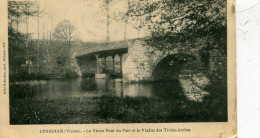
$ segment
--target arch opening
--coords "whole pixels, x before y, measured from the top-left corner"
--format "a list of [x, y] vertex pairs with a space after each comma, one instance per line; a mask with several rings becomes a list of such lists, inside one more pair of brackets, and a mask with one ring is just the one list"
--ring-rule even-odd
[[188, 72], [186, 73], [199, 69], [201, 64], [198, 58], [194, 56], [189, 54], [178, 53], [176, 54], [168, 55], [158, 62], [158, 63], [155, 67], [152, 73], [152, 76], [153, 80], [178, 80], [181, 73], [182, 75], [183, 73], [184, 72]]

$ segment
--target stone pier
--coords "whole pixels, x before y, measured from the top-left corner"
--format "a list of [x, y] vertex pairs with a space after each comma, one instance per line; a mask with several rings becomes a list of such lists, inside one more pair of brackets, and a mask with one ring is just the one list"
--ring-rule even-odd
[[[178, 78], [179, 68], [180, 70], [180, 64], [173, 63], [173, 65], [166, 68], [162, 67], [168, 62], [175, 59], [176, 62], [181, 61], [185, 62], [185, 58], [189, 58], [193, 59], [191, 63], [186, 63], [194, 70], [198, 70], [202, 69], [202, 64], [200, 59], [199, 52], [200, 46], [197, 46], [184, 54], [181, 46], [175, 46], [178, 47], [170, 51], [165, 51], [163, 52], [152, 47], [148, 45], [143, 41], [138, 39], [117, 42], [113, 42], [108, 45], [102, 44], [80, 51], [78, 51], [75, 57], [84, 65], [87, 70], [94, 71], [96, 78], [107, 78], [107, 74], [115, 73], [115, 57], [117, 57], [117, 65], [118, 73], [122, 77], [124, 82], [135, 82], [150, 81], [157, 80], [160, 75], [163, 77], [173, 77]], [[170, 72], [175, 75], [167, 74], [167, 68], [172, 68], [174, 69], [170, 69], [177, 72]], [[94, 59], [96, 61], [96, 65], [92, 64]], [[108, 62], [108, 57], [112, 61]], [[112, 66], [112, 68], [108, 69], [108, 66]], [[185, 72], [181, 74], [185, 76]], [[99, 61], [102, 59], [102, 62]]]

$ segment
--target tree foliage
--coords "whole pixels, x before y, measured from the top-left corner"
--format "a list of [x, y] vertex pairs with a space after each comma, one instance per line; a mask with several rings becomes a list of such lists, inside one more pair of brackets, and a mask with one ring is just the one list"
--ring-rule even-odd
[[200, 59], [204, 64], [212, 82], [226, 82], [226, 72], [227, 40], [227, 20], [226, 7], [227, 5], [226, 0], [143, 0], [137, 1], [131, 0], [128, 13], [129, 18], [135, 22], [139, 22], [135, 28], [143, 28], [151, 34], [145, 38], [147, 44], [159, 50], [164, 51], [173, 50], [174, 48], [178, 48], [184, 52], [189, 52], [192, 48], [196, 48], [200, 50]]
[[138, 20], [138, 17], [142, 19], [141, 23], [139, 27], [141, 28], [146, 27], [149, 31], [151, 35], [148, 37], [150, 44], [155, 46], [160, 44], [159, 49], [164, 49], [166, 45], [171, 45], [173, 44], [187, 42], [187, 41], [194, 42], [195, 39], [205, 37], [209, 40], [214, 39], [216, 42], [225, 37], [226, 29], [226, 0], [162, 0], [142, 0], [137, 2], [135, 1], [131, 1], [130, 9], [128, 13], [133, 20]]
[[[37, 7], [38, 6], [36, 2], [32, 2], [28, 1], [24, 2], [20, 1], [9, 1], [8, 4], [8, 32], [9, 52], [9, 56], [11, 71], [18, 72], [20, 72], [20, 68], [22, 64], [25, 64], [26, 59], [28, 59], [32, 57], [32, 55], [28, 52], [32, 51], [32, 47], [26, 47], [26, 42], [30, 36], [32, 34], [26, 34], [19, 31], [19, 23], [23, 21], [24, 17], [28, 18], [29, 16], [33, 16], [38, 15], [39, 11]], [[16, 24], [14, 26], [13, 22], [14, 23]]]
[[67, 43], [70, 50], [71, 45], [71, 41], [76, 39], [76, 36], [73, 34], [75, 30], [75, 26], [73, 25], [72, 24], [69, 20], [64, 20], [62, 21], [55, 27], [53, 35], [54, 39], [63, 41]]
[[29, 1], [9, 1], [8, 4], [8, 13], [9, 25], [12, 25], [13, 22], [19, 23], [19, 22], [23, 21], [23, 17], [27, 16], [27, 17], [31, 16], [35, 16], [40, 13], [42, 12], [40, 10], [39, 12], [38, 4], [37, 2]]

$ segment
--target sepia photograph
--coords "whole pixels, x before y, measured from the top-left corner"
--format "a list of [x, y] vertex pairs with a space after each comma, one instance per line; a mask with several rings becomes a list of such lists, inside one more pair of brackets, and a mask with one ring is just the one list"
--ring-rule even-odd
[[9, 109], [10, 125], [49, 124], [71, 124], [146, 123], [176, 123], [199, 122], [228, 122], [228, 92], [227, 69], [227, 0], [112, 0], [66, 0], [62, 1], [46, 0], [39, 1], [8, 1], [8, 33], [9, 87]]

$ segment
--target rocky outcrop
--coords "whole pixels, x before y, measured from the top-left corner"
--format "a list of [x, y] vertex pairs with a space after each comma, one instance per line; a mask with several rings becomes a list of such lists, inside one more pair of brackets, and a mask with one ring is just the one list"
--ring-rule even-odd
[[72, 75], [69, 77], [77, 77], [82, 76], [82, 74], [77, 62], [77, 61], [74, 55], [71, 57], [71, 59], [70, 63], [71, 69], [72, 71], [70, 75]]
[[205, 96], [209, 94], [210, 93], [204, 90], [206, 86], [208, 86], [210, 83], [209, 79], [202, 73], [192, 73], [188, 75], [180, 75], [179, 80], [184, 93], [186, 97], [190, 100], [196, 101], [201, 103], [204, 97]]

